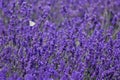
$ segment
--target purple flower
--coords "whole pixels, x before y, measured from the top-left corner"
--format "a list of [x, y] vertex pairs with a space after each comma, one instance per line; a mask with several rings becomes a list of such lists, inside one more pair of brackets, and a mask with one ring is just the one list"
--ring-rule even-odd
[[4, 1], [5, 0], [0, 0], [0, 80], [24, 80], [22, 79], [29, 80], [85, 80], [83, 79], [90, 80], [111, 80], [109, 79], [115, 80], [119, 80], [120, 68], [119, 66], [120, 62], [120, 31], [119, 20], [120, 12], [119, 8], [120, 2], [119, 0], [90, 0], [63, 0], [59, 1], [55, 0], [26, 0], [28, 1], [22, 0], [11, 0], [13, 1], [8, 0]]

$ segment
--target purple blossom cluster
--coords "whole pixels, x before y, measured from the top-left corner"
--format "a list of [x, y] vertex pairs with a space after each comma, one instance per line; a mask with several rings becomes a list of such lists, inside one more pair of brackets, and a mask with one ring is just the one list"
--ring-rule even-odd
[[0, 0], [0, 80], [120, 80], [120, 0]]

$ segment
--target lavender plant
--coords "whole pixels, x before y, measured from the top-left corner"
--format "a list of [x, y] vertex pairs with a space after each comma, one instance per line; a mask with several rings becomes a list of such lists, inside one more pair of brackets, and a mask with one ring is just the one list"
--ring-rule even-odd
[[120, 80], [120, 0], [0, 0], [0, 80]]

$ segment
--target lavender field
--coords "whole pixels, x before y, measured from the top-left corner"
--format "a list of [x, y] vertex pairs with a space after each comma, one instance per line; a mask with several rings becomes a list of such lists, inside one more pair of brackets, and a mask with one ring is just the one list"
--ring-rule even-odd
[[0, 80], [120, 80], [120, 0], [0, 0]]

